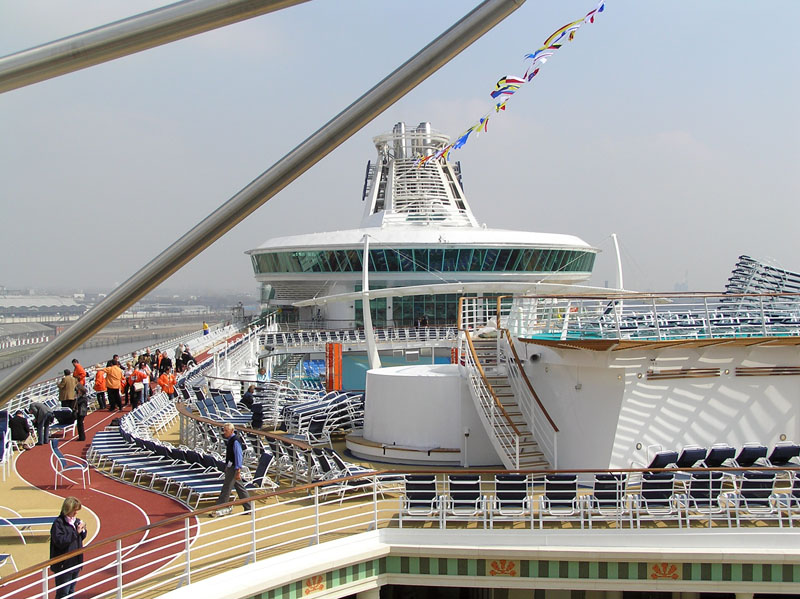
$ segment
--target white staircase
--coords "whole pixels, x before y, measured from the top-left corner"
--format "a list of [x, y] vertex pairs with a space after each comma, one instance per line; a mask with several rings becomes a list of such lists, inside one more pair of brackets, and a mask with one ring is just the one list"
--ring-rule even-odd
[[521, 406], [511, 381], [508, 376], [508, 366], [499, 357], [497, 338], [468, 338], [464, 334], [461, 349], [469, 380], [470, 391], [481, 419], [488, 434], [505, 467], [514, 470], [546, 470], [551, 468], [551, 464], [540, 449]]

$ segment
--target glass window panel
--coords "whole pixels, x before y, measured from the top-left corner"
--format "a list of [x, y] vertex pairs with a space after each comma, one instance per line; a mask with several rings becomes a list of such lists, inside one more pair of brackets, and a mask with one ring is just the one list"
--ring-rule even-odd
[[473, 249], [460, 249], [459, 251], [458, 266], [457, 271], [469, 271], [472, 259]]
[[430, 269], [434, 271], [441, 271], [443, 266], [444, 251], [441, 249], [431, 249], [428, 251], [429, 259], [428, 263]]
[[404, 272], [413, 272], [414, 270], [413, 262], [412, 257], [412, 250], [401, 250], [397, 252], [399, 265], [400, 265], [400, 270]]
[[347, 255], [350, 266], [351, 272], [360, 272], [363, 268], [361, 260], [361, 252], [352, 249], [350, 250], [346, 250]]
[[472, 260], [469, 269], [472, 272], [480, 272], [485, 259], [486, 251], [485, 249], [476, 249], [473, 251]]
[[369, 253], [370, 255], [370, 266], [369, 270], [373, 272], [386, 272], [387, 268], [385, 256], [383, 250], [370, 249]]
[[487, 249], [486, 252], [481, 269], [482, 272], [489, 272], [493, 270], [494, 266], [498, 253], [498, 249]]
[[508, 262], [512, 252], [512, 250], [508, 249], [502, 249], [499, 253], [494, 269], [496, 271], [505, 271]]
[[446, 249], [444, 252], [444, 262], [442, 270], [445, 272], [452, 272], [456, 270], [457, 263], [458, 259], [458, 249]]
[[378, 250], [384, 253], [387, 270], [389, 272], [399, 272], [400, 268], [399, 259], [396, 251], [392, 250]]

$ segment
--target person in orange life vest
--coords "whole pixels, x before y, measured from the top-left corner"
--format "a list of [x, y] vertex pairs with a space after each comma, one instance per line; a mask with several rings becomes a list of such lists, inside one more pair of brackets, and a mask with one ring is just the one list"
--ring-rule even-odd
[[131, 384], [133, 388], [131, 394], [131, 405], [132, 409], [136, 409], [141, 401], [146, 401], [145, 386], [149, 384], [149, 376], [146, 370], [146, 366], [144, 362], [140, 362], [137, 367], [133, 370], [130, 378]]
[[84, 385], [85, 387], [86, 381], [86, 371], [82, 366], [77, 359], [72, 359], [73, 370], [73, 377], [77, 380], [78, 384]]
[[176, 382], [176, 377], [171, 368], [161, 374], [158, 379], [158, 384], [162, 390], [171, 398], [175, 398], [176, 396], [175, 388]]
[[114, 411], [115, 409], [122, 410], [121, 391], [123, 379], [123, 373], [120, 367], [116, 364], [113, 359], [107, 362], [107, 366], [104, 370], [105, 376], [105, 382], [108, 395], [109, 411]]
[[106, 382], [106, 373], [101, 364], [97, 364], [95, 368], [95, 376], [94, 389], [96, 393], [99, 409], [106, 409], [106, 393], [107, 389]]

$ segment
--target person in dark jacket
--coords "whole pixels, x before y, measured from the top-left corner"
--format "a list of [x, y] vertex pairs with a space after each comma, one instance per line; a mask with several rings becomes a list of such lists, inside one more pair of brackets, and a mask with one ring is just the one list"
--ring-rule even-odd
[[85, 434], [84, 421], [85, 416], [88, 414], [88, 390], [84, 385], [78, 384], [76, 387], [77, 396], [75, 402], [74, 415], [75, 413], [77, 431], [79, 440], [84, 441], [86, 438]]
[[[243, 450], [242, 441], [236, 433], [233, 423], [224, 423], [222, 436], [226, 439], [226, 459], [223, 484], [220, 494], [217, 500], [217, 505], [227, 503], [230, 499], [231, 490], [235, 489], [240, 499], [247, 499], [249, 494], [241, 479], [240, 471], [243, 460]], [[210, 513], [211, 517], [231, 514], [232, 508], [226, 507]], [[250, 502], [242, 504], [245, 512], [249, 512], [251, 508]]]
[[252, 410], [254, 402], [254, 395], [255, 385], [249, 385], [248, 390], [241, 396], [240, 404], [244, 405], [248, 410]]
[[28, 412], [34, 417], [34, 421], [37, 431], [37, 445], [49, 444], [49, 428], [54, 419], [54, 413], [43, 402], [32, 402], [28, 408]]
[[9, 421], [9, 427], [11, 434], [11, 440], [23, 443], [23, 447], [27, 449], [28, 447], [28, 443], [32, 443], [30, 439], [32, 432], [27, 419], [21, 410], [17, 410], [13, 416]]
[[[83, 547], [83, 542], [87, 535], [86, 524], [77, 518], [77, 513], [82, 507], [80, 501], [74, 497], [67, 497], [63, 502], [60, 515], [55, 519], [50, 532], [50, 560], [74, 551]], [[56, 599], [64, 598], [73, 594], [75, 590], [76, 580], [79, 574], [84, 555], [80, 554], [60, 561], [51, 565], [51, 570], [55, 573]]]

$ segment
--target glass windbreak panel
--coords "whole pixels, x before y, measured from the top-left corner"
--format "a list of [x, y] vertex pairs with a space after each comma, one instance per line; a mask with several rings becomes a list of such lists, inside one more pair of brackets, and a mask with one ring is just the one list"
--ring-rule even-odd
[[384, 253], [386, 264], [386, 268], [388, 272], [400, 272], [400, 265], [398, 256], [396, 251], [392, 250], [379, 250]]
[[399, 265], [400, 265], [400, 270], [404, 272], [414, 272], [414, 263], [412, 257], [412, 250], [401, 250], [397, 252]]
[[496, 271], [506, 271], [506, 266], [512, 254], [513, 250], [507, 249], [503, 249], [498, 253], [498, 257], [494, 269]]
[[355, 250], [345, 250], [346, 255], [347, 254], [349, 262], [351, 266], [351, 272], [359, 272], [363, 270], [362, 258], [362, 252]]
[[370, 263], [369, 267], [371, 271], [378, 272], [386, 272], [387, 268], [385, 256], [383, 250], [378, 250], [372, 249], [369, 251], [370, 259]]
[[489, 272], [493, 270], [495, 262], [497, 257], [498, 251], [497, 249], [488, 249], [485, 254], [483, 263], [480, 271]]
[[444, 262], [442, 270], [445, 272], [452, 272], [457, 270], [458, 258], [458, 249], [447, 249], [444, 253]]
[[458, 265], [457, 270], [460, 271], [469, 271], [472, 259], [473, 250], [469, 249], [459, 249]]
[[428, 268], [433, 271], [441, 271], [443, 263], [444, 251], [441, 249], [432, 249], [428, 251]]
[[[590, 272], [595, 262], [595, 253], [578, 250], [556, 250], [525, 248], [476, 248], [416, 249], [370, 249], [370, 272], [501, 272]], [[361, 250], [350, 249], [346, 250], [327, 250], [266, 253], [250, 256], [256, 274], [279, 273], [312, 273], [361, 272]]]

